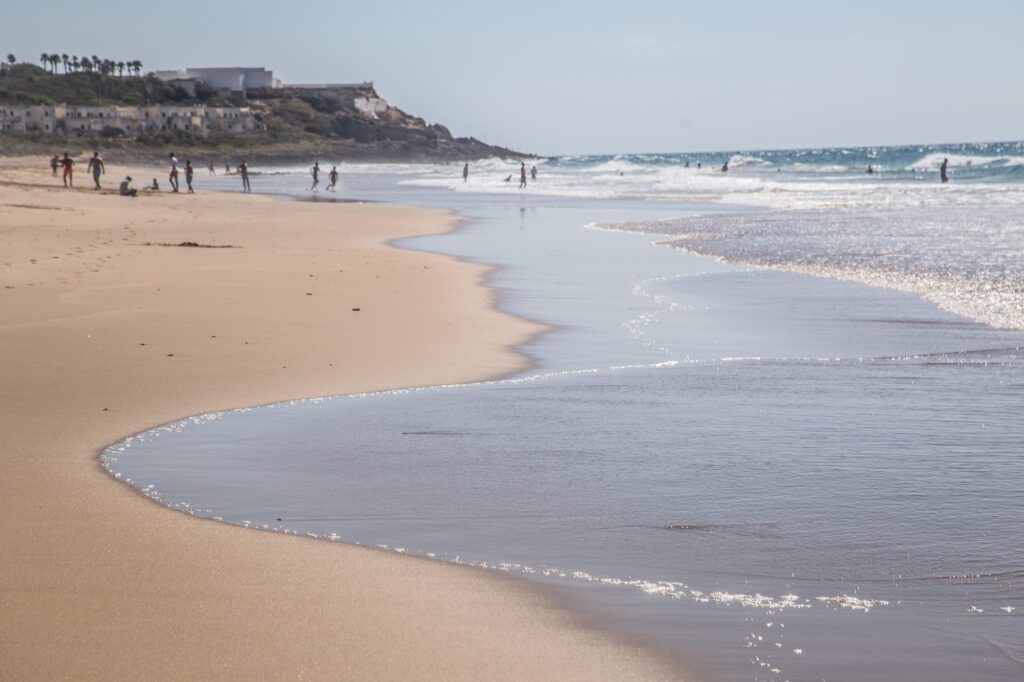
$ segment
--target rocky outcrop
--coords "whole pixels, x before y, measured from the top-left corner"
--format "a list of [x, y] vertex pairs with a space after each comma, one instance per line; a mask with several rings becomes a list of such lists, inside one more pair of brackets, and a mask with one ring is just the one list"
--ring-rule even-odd
[[430, 124], [391, 105], [377, 94], [371, 83], [354, 85], [285, 87], [268, 90], [250, 96], [249, 103], [267, 126], [272, 140], [285, 141], [297, 133], [319, 137], [323, 144], [352, 158], [399, 160], [467, 160], [490, 157], [518, 158], [530, 155], [485, 143], [471, 137], [456, 138], [443, 124]]

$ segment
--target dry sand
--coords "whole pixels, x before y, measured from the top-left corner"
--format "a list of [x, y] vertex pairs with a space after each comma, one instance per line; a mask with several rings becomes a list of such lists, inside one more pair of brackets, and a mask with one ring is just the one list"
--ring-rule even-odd
[[[539, 331], [538, 326], [495, 311], [482, 266], [386, 246], [387, 239], [451, 229], [455, 219], [442, 212], [381, 206], [286, 203], [258, 196], [166, 193], [129, 199], [84, 189], [58, 190], [48, 171], [27, 170], [25, 159], [0, 162], [0, 539], [0, 679], [470, 679], [646, 679], [678, 676], [664, 661], [625, 640], [600, 633], [540, 591], [491, 573], [344, 545], [238, 528], [186, 516], [150, 502], [102, 472], [95, 456], [104, 445], [156, 424], [201, 412], [300, 397], [481, 379], [521, 368], [526, 360], [509, 348]], [[158, 245], [185, 241], [238, 248], [194, 248]], [[125, 169], [110, 168], [104, 182], [114, 187]]]

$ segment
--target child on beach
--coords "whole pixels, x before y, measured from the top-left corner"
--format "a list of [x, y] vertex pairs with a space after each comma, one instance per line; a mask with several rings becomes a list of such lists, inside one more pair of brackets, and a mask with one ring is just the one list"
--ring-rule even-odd
[[57, 177], [58, 173], [57, 170], [60, 163], [60, 156], [55, 154], [50, 161], [50, 165], [53, 177]]
[[65, 152], [63, 156], [60, 160], [60, 165], [63, 169], [63, 174], [62, 178], [65, 187], [73, 186], [73, 171], [74, 161], [69, 156], [68, 152]]
[[332, 191], [336, 191], [336, 186], [338, 178], [338, 172], [336, 166], [332, 166], [329, 176], [330, 183], [328, 188]]
[[192, 182], [194, 174], [194, 170], [190, 160], [187, 159], [185, 163], [185, 175], [187, 187], [187, 193], [191, 194], [195, 192], [192, 186]]

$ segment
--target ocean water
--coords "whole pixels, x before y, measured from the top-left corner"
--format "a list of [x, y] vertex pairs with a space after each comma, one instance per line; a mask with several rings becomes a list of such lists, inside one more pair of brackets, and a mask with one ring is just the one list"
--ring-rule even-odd
[[[474, 166], [467, 184], [454, 166], [344, 166], [339, 198], [451, 206], [473, 220], [456, 233], [401, 244], [501, 265], [491, 280], [507, 310], [558, 326], [524, 348], [538, 369], [495, 382], [304, 401], [200, 416], [154, 429], [107, 448], [102, 461], [113, 474], [165, 505], [234, 523], [470, 563], [544, 583], [607, 627], [642, 637], [708, 680], [1016, 680], [1024, 676], [1024, 456], [1024, 347], [1021, 264], [1021, 144], [915, 148], [553, 159], [538, 164], [539, 177], [523, 192], [502, 182], [513, 165], [497, 160]], [[254, 177], [255, 188], [294, 197], [305, 193], [301, 168]], [[938, 183], [936, 165], [949, 157], [951, 184]]]

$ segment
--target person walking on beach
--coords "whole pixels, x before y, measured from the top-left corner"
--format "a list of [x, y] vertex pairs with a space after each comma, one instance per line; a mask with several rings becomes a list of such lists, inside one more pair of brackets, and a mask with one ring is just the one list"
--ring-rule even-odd
[[52, 177], [57, 177], [58, 173], [57, 170], [60, 163], [60, 158], [58, 154], [54, 154], [50, 161], [50, 165], [52, 173]]
[[186, 160], [185, 165], [185, 176], [187, 187], [187, 194], [193, 194], [194, 190], [192, 186], [192, 183], [194, 175], [194, 169], [192, 165], [190, 160]]
[[525, 162], [521, 162], [520, 177], [520, 181], [519, 188], [523, 189], [527, 187], [527, 172], [525, 166]]
[[74, 160], [70, 158], [68, 152], [65, 152], [62, 158], [60, 159], [59, 164], [63, 169], [62, 176], [64, 186], [69, 187], [73, 186], [73, 174]]
[[216, 176], [215, 166], [213, 162], [212, 161], [208, 163], [208, 174], [211, 176]]
[[319, 183], [319, 174], [320, 170], [319, 167], [318, 162], [315, 162], [311, 170], [311, 174], [313, 178], [313, 181], [311, 186], [310, 191], [316, 191]]
[[169, 182], [172, 188], [172, 192], [177, 193], [179, 190], [179, 184], [178, 161], [173, 153], [169, 154], [171, 166], [169, 177]]
[[100, 182], [100, 176], [105, 173], [105, 166], [97, 151], [94, 151], [94, 156], [89, 160], [87, 170], [91, 170], [94, 181], [96, 190], [101, 189]]
[[248, 168], [244, 159], [241, 163], [237, 169], [242, 178], [243, 186], [243, 192], [251, 192], [251, 189], [248, 172]]
[[462, 175], [464, 182], [464, 183], [468, 181], [469, 169], [468, 163], [465, 163], [462, 171]]
[[336, 186], [339, 174], [338, 173], [336, 166], [332, 166], [332, 168], [329, 174], [329, 182], [330, 180], [329, 189], [332, 191], [336, 191]]
[[940, 172], [941, 182], [944, 184], [948, 183], [947, 166], [948, 168], [948, 158], [944, 158], [942, 163], [940, 167]]

